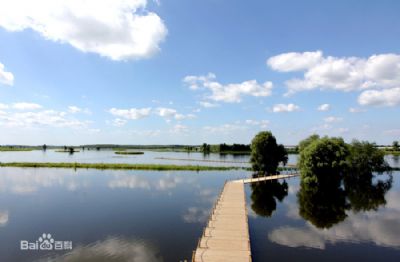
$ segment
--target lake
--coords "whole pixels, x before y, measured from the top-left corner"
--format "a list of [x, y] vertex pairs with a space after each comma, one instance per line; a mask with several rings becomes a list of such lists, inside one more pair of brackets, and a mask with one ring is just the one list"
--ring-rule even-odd
[[[226, 180], [248, 177], [252, 174], [246, 171], [202, 172], [172, 171], [145, 171], [45, 169], [0, 168], [0, 261], [178, 261], [190, 258], [207, 220], [209, 211]], [[326, 202], [335, 205], [340, 214], [331, 214], [337, 220], [322, 216], [302, 218], [298, 211], [310, 208], [303, 203], [299, 204], [300, 179], [296, 178], [286, 180], [288, 186], [265, 184], [245, 187], [249, 216], [249, 226], [253, 261], [302, 261], [306, 260], [315, 261], [359, 260], [364, 261], [400, 261], [400, 191], [399, 172], [393, 172], [390, 187], [366, 196], [363, 203], [376, 204], [374, 209], [366, 210], [353, 199], [351, 209], [346, 203]], [[146, 151], [144, 155], [124, 158], [114, 158], [112, 151], [94, 151], [69, 155], [63, 153], [33, 151], [29, 152], [0, 152], [0, 161], [99, 162], [160, 163], [154, 158], [162, 157], [179, 159], [188, 158], [196, 160], [218, 160], [235, 161], [236, 157], [211, 154], [203, 158], [202, 154], [193, 153], [151, 152]], [[20, 250], [20, 241], [36, 242], [43, 233], [49, 233], [55, 241], [72, 242], [72, 249], [51, 251]], [[183, 160], [162, 160], [166, 163], [189, 164]], [[392, 166], [399, 166], [398, 159], [387, 156]], [[240, 156], [240, 162], [246, 162], [249, 156]], [[388, 176], [384, 174], [379, 180], [386, 181]], [[330, 228], [320, 228], [314, 225], [323, 226], [328, 224]], [[313, 197], [303, 193], [302, 199]], [[214, 162], [193, 162], [207, 165]], [[374, 185], [379, 182], [374, 179]]]

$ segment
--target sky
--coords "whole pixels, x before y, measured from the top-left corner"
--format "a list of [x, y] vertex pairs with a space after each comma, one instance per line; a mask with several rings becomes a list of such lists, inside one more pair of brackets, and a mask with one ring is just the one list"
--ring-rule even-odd
[[10, 1], [0, 0], [0, 144], [19, 144], [36, 145], [45, 144], [72, 145], [102, 143], [138, 144], [248, 143], [261, 130], [271, 130], [281, 144], [292, 145], [314, 133], [331, 136], [342, 136], [347, 142], [353, 139], [366, 140], [387, 145], [400, 138], [400, 2], [395, 0], [365, 1], [353, 0], [321, 1], [317, 0], [293, 1], [283, 0], [243, 1], [203, 0], [199, 1], [159, 0], [16, 0]]

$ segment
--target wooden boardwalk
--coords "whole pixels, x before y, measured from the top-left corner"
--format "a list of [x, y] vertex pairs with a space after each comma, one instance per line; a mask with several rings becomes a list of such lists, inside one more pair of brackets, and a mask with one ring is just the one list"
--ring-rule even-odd
[[210, 215], [208, 222], [198, 243], [197, 249], [193, 253], [192, 262], [217, 262], [221, 261], [240, 262], [247, 262], [251, 261], [251, 254], [249, 233], [244, 184], [248, 183], [287, 178], [295, 176], [298, 174], [289, 174], [287, 175], [280, 175], [256, 178], [242, 179], [230, 181], [225, 183], [224, 187], [215, 204]]

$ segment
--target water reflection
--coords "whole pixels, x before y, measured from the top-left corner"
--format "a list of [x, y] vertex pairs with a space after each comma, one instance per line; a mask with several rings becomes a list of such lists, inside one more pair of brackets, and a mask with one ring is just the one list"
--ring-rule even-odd
[[334, 184], [330, 178], [329, 182], [319, 179], [318, 183], [314, 182], [310, 183], [302, 182], [298, 195], [299, 212], [300, 216], [310, 222], [315, 226], [319, 228], [329, 228], [342, 221], [347, 217], [346, 210], [351, 210], [354, 212], [377, 210], [379, 206], [386, 204], [385, 194], [391, 189], [393, 179], [391, 175], [387, 175], [386, 179], [378, 180], [375, 184], [375, 175], [368, 173], [360, 174], [344, 174], [343, 185], [341, 180]]
[[185, 212], [182, 217], [185, 223], [202, 223], [206, 222], [209, 216], [210, 212], [210, 208], [196, 207], [189, 207]]
[[310, 223], [306, 223], [305, 227], [284, 226], [276, 229], [268, 234], [269, 240], [275, 243], [291, 247], [298, 247], [302, 246], [312, 248], [325, 249], [327, 244], [333, 244], [341, 242], [350, 242], [354, 243], [367, 242], [371, 242], [378, 246], [390, 247], [400, 249], [400, 219], [400, 206], [397, 201], [400, 197], [400, 192], [388, 192], [387, 197], [388, 205], [378, 213], [374, 211], [360, 212], [351, 215], [344, 221], [328, 229], [321, 230], [314, 226]]
[[251, 196], [252, 203], [251, 206], [252, 210], [257, 214], [264, 217], [270, 217], [276, 209], [277, 203], [276, 205], [276, 200], [281, 202], [288, 194], [288, 185], [286, 181], [280, 182], [276, 180], [270, 180], [272, 181], [267, 181], [256, 183], [251, 184], [252, 191]]
[[297, 195], [297, 207], [292, 203], [287, 203], [287, 217], [298, 219], [294, 214], [294, 210], [298, 207], [298, 214], [307, 221], [304, 227], [284, 226], [276, 229], [268, 234], [269, 240], [275, 243], [291, 247], [298, 247], [302, 246], [312, 248], [325, 249], [327, 244], [334, 244], [340, 242], [350, 242], [354, 243], [367, 242], [372, 242], [378, 246], [400, 248], [400, 205], [398, 201], [400, 195], [399, 191], [388, 192], [392, 188], [393, 176], [389, 174], [379, 176], [371, 173], [347, 174], [336, 183], [329, 183], [319, 180], [318, 184], [301, 182]]
[[9, 218], [9, 214], [7, 210], [4, 211], [0, 210], [0, 227], [5, 226], [8, 222]]
[[298, 195], [299, 212], [300, 216], [309, 221], [318, 228], [329, 228], [335, 224], [342, 221], [347, 217], [346, 212], [347, 207], [345, 197], [345, 191], [338, 184], [322, 183], [317, 184], [303, 183], [302, 181]]
[[88, 245], [75, 247], [73, 251], [60, 256], [47, 258], [39, 261], [58, 261], [71, 262], [78, 261], [76, 262], [94, 261], [98, 262], [107, 261], [113, 262], [119, 261], [130, 262], [128, 261], [141, 262], [162, 262], [163, 259], [156, 248], [147, 242], [139, 240], [131, 240], [115, 237], [110, 237], [103, 241], [99, 241]]
[[364, 173], [365, 174], [351, 175], [346, 175], [344, 178], [344, 186], [346, 190], [346, 194], [351, 206], [351, 208], [354, 212], [374, 210], [377, 210], [379, 206], [386, 204], [385, 194], [391, 189], [392, 185], [393, 179], [391, 175], [385, 180], [379, 180], [374, 184], [374, 177], [372, 174]]

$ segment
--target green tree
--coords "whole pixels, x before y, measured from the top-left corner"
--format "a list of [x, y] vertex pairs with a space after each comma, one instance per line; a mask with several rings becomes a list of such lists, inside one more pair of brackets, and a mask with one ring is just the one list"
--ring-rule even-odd
[[392, 149], [395, 151], [399, 151], [400, 147], [399, 146], [399, 142], [398, 141], [394, 141], [392, 145]]
[[299, 142], [298, 149], [299, 153], [300, 152], [303, 150], [309, 145], [313, 142], [321, 138], [320, 137], [320, 136], [316, 134], [314, 134], [305, 139]]
[[342, 138], [336, 138], [322, 137], [324, 138], [315, 139], [304, 148], [300, 149], [299, 166], [302, 178], [306, 182], [312, 181], [317, 182], [322, 178], [325, 180], [330, 180], [336, 181], [341, 178], [343, 171], [347, 166], [347, 158], [350, 154], [348, 145], [344, 142]]
[[267, 175], [273, 175], [277, 173], [277, 168], [280, 162], [286, 165], [288, 158], [286, 150], [282, 144], [277, 145], [276, 139], [271, 132], [267, 131], [263, 131], [258, 133], [253, 139], [251, 145], [251, 158], [250, 160], [254, 171], [265, 173]]
[[209, 153], [210, 152], [211, 146], [209, 144], [205, 143], [203, 143], [203, 145], [201, 147], [201, 151], [204, 153]]
[[375, 144], [364, 141], [353, 140], [349, 147], [350, 149], [350, 153], [347, 159], [349, 171], [351, 173], [354, 175], [363, 174], [369, 174], [375, 171], [381, 173], [385, 171], [389, 170], [389, 166], [384, 159], [384, 152], [378, 149]]

